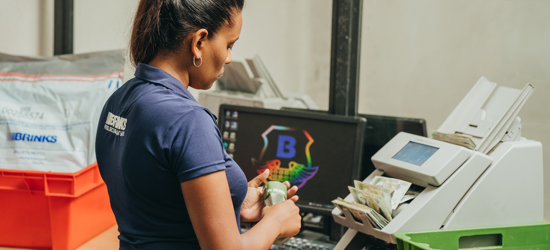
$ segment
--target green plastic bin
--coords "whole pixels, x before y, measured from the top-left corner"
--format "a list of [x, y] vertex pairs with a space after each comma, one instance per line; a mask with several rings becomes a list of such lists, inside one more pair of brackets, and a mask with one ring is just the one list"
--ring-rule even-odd
[[533, 224], [510, 226], [481, 227], [475, 228], [450, 229], [433, 231], [415, 232], [401, 232], [395, 233], [396, 243], [399, 250], [432, 250], [439, 249], [443, 250], [462, 249], [495, 249], [516, 250], [525, 249], [537, 250], [550, 249], [550, 223], [537, 223]]

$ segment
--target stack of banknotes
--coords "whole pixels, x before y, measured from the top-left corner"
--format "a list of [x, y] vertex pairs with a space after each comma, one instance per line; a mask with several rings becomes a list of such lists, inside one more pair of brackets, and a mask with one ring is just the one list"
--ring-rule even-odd
[[457, 145], [465, 147], [469, 149], [475, 150], [476, 146], [477, 145], [473, 142], [472, 138], [466, 135], [454, 134], [444, 133], [436, 131], [435, 130], [432, 134], [433, 139], [446, 142]]
[[341, 210], [348, 209], [353, 216], [355, 220], [364, 223], [361, 214], [364, 214], [374, 228], [381, 229], [393, 220], [392, 213], [402, 203], [407, 202], [415, 198], [421, 192], [414, 190], [409, 190], [411, 186], [410, 182], [405, 181], [398, 179], [380, 176], [376, 176], [371, 183], [367, 183], [359, 181], [354, 181], [354, 187], [348, 187], [353, 197], [355, 202], [349, 202], [339, 197], [331, 202]]

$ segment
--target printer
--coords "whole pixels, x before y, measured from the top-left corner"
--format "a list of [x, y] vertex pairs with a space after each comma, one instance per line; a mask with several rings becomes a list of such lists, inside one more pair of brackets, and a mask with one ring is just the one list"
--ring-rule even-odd
[[217, 81], [216, 90], [199, 92], [198, 101], [201, 105], [207, 108], [214, 114], [218, 114], [220, 104], [226, 104], [255, 107], [275, 109], [280, 109], [284, 107], [306, 109], [318, 109], [317, 105], [308, 95], [295, 93], [285, 93], [281, 92], [264, 65], [258, 55], [251, 59], [245, 59], [246, 63], [235, 61], [225, 66], [225, 71], [221, 78]]
[[[334, 249], [345, 249], [357, 234], [367, 234], [389, 243], [397, 243], [394, 236], [395, 232], [416, 231], [426, 231], [472, 227], [525, 224], [543, 221], [543, 174], [542, 143], [520, 137], [521, 127], [520, 120], [517, 116], [521, 108], [533, 91], [533, 85], [527, 84], [523, 90], [501, 87], [495, 90], [496, 84], [482, 77], [450, 115], [436, 132], [473, 141], [470, 147], [456, 145], [456, 140], [443, 141], [402, 132], [398, 134], [379, 150], [371, 159], [376, 168], [363, 182], [370, 183], [377, 176], [384, 176], [404, 180], [412, 183], [422, 190], [415, 199], [408, 203], [403, 203], [395, 210], [393, 219], [383, 229], [377, 229], [372, 226], [366, 216], [362, 214], [363, 223], [356, 221], [346, 208], [341, 210], [337, 207], [331, 212], [335, 221], [349, 228]], [[344, 199], [353, 203], [353, 197], [349, 195]]]

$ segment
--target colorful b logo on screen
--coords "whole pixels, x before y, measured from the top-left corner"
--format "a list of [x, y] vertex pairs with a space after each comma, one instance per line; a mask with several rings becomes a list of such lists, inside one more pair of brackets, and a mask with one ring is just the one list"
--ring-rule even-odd
[[[312, 167], [311, 163], [310, 146], [315, 142], [306, 130], [300, 131], [290, 127], [273, 125], [266, 130], [262, 135], [264, 142], [264, 146], [258, 160], [252, 158], [252, 164], [257, 167], [257, 172], [261, 173], [267, 169], [270, 170], [269, 180], [278, 181], [288, 181], [299, 188], [303, 187], [318, 171], [318, 166]], [[268, 150], [269, 141], [268, 136], [274, 141], [276, 138], [275, 149]], [[306, 163], [303, 165], [304, 155]], [[279, 132], [274, 134], [270, 135], [271, 132]], [[273, 153], [266, 154], [268, 151]], [[298, 162], [300, 158], [302, 163]]]
[[282, 135], [282, 134], [278, 136], [279, 140], [278, 139], [277, 153], [277, 157], [280, 158], [290, 159], [295, 157], [296, 153], [295, 144], [296, 146], [296, 140], [293, 136], [287, 135]]

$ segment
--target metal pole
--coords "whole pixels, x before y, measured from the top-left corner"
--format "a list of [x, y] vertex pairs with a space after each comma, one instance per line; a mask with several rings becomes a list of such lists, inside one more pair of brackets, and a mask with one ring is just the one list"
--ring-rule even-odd
[[54, 55], [69, 54], [73, 54], [73, 42], [74, 4], [73, 0], [55, 0], [54, 21]]
[[329, 104], [329, 113], [334, 114], [351, 116], [355, 116], [358, 111], [359, 68], [360, 64], [361, 30], [362, 14], [362, 0], [333, 0], [332, 30], [331, 51], [330, 85]]

